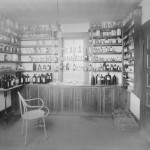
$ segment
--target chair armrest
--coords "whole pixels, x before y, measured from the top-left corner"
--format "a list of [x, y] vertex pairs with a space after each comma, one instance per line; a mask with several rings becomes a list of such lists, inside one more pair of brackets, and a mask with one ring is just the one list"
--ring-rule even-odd
[[27, 107], [32, 108], [37, 108], [42, 109], [42, 108], [44, 105], [44, 101], [40, 98], [35, 98], [31, 99], [27, 99], [24, 101], [29, 102], [30, 101], [37, 100], [35, 101], [39, 100], [43, 103], [42, 104], [38, 106], [39, 105], [35, 106], [35, 105], [32, 106], [26, 103]]
[[44, 116], [44, 117], [48, 116], [49, 112], [49, 111], [48, 107], [45, 106], [41, 107], [47, 110], [47, 112]]

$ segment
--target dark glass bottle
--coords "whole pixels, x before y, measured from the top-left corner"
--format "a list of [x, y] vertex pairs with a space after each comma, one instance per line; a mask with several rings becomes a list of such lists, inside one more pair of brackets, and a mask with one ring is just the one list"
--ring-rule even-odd
[[98, 75], [97, 73], [95, 80], [95, 84], [98, 84], [98, 80], [97, 77], [98, 79]]
[[33, 84], [36, 84], [36, 75], [34, 73], [34, 77], [33, 75], [32, 80]]
[[117, 77], [114, 75], [112, 79], [112, 83], [113, 85], [117, 84]]
[[50, 81], [50, 76], [47, 72], [46, 74], [46, 83], [49, 83]]
[[6, 89], [7, 89], [7, 75], [4, 75], [3, 82], [3, 88]]
[[28, 74], [27, 75], [27, 84], [31, 83], [30, 82], [30, 78]]
[[2, 81], [0, 77], [0, 88], [2, 88]]
[[41, 78], [40, 73], [37, 77], [37, 83], [40, 84], [41, 82]]
[[36, 65], [37, 64], [33, 63], [33, 71], [37, 70]]
[[91, 85], [95, 85], [95, 79], [94, 75], [92, 75], [91, 80]]
[[111, 75], [108, 73], [106, 76], [106, 85], [111, 85]]
[[102, 86], [104, 83], [104, 78], [101, 74], [100, 78]]

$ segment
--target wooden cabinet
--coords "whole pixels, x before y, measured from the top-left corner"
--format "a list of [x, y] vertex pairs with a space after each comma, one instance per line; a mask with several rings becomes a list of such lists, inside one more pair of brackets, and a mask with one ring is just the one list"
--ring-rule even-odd
[[39, 97], [43, 99], [45, 103], [45, 105], [49, 108], [51, 113], [54, 114], [68, 114], [81, 115], [102, 116], [111, 116], [114, 109], [121, 108], [129, 108], [129, 93], [124, 89], [118, 86], [110, 86], [106, 87], [100, 86], [101, 87], [91, 86], [87, 86], [67, 85], [26, 85], [25, 88], [26, 98], [30, 98]]

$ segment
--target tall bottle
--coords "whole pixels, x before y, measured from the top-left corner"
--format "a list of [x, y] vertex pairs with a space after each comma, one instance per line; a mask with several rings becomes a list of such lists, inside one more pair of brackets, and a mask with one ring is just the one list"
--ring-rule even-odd
[[102, 73], [100, 77], [101, 83], [102, 86], [104, 83], [104, 76], [103, 78]]
[[50, 73], [50, 82], [54, 81], [53, 80], [53, 75], [54, 74]]
[[32, 80], [33, 84], [36, 84], [36, 75], [34, 73], [34, 77], [33, 75]]
[[41, 65], [39, 63], [38, 68], [38, 70], [41, 70]]
[[97, 84], [100, 85], [101, 84], [100, 75], [98, 75], [97, 78]]
[[27, 84], [31, 83], [30, 82], [30, 78], [28, 74], [27, 75]]
[[91, 80], [91, 85], [95, 85], [95, 79], [94, 75], [92, 75]]
[[111, 85], [111, 75], [108, 73], [106, 76], [106, 85]]
[[113, 85], [117, 84], [117, 77], [114, 75], [112, 79], [112, 83]]
[[41, 82], [41, 78], [40, 73], [37, 77], [37, 84], [40, 84]]
[[33, 71], [37, 70], [35, 62], [33, 64]]
[[107, 68], [106, 63], [105, 61], [103, 64], [103, 71], [106, 71]]
[[98, 80], [97, 77], [98, 79], [98, 75], [97, 73], [95, 80], [95, 84], [98, 84]]

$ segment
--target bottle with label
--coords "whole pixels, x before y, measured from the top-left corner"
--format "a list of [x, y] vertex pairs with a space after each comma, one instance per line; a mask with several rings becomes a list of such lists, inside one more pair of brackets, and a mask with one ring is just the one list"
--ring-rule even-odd
[[4, 75], [3, 82], [3, 88], [6, 89], [7, 89], [7, 75]]
[[106, 71], [107, 65], [106, 67], [106, 62], [104, 62], [103, 65], [103, 71]]
[[41, 79], [43, 84], [47, 83], [46, 82], [45, 74], [44, 76], [42, 73]]
[[50, 82], [54, 81], [53, 80], [53, 75], [54, 74], [50, 73]]
[[98, 79], [97, 81], [98, 75], [97, 73], [95, 80], [95, 84], [98, 84]]
[[41, 82], [41, 78], [40, 73], [37, 77], [37, 84], [40, 84]]
[[28, 74], [27, 75], [27, 84], [31, 83], [30, 82], [30, 78]]
[[111, 75], [108, 73], [106, 76], [106, 85], [111, 85]]
[[49, 83], [50, 81], [50, 76], [47, 72], [46, 74], [46, 83]]
[[74, 72], [76, 69], [76, 65], [74, 63], [73, 68]]
[[39, 63], [38, 68], [38, 70], [41, 70], [41, 65]]
[[34, 76], [33, 75], [32, 80], [33, 84], [36, 84], [37, 79], [35, 73]]
[[27, 75], [24, 75], [25, 82], [23, 83], [28, 84], [28, 80]]
[[98, 75], [97, 78], [97, 84], [100, 85], [101, 83], [100, 75]]
[[46, 65], [43, 65], [43, 70], [46, 70]]
[[104, 83], [104, 76], [103, 78], [102, 73], [100, 77], [101, 85], [105, 84]]
[[13, 87], [14, 85], [14, 78], [15, 77], [11, 76], [11, 81], [10, 86]]

